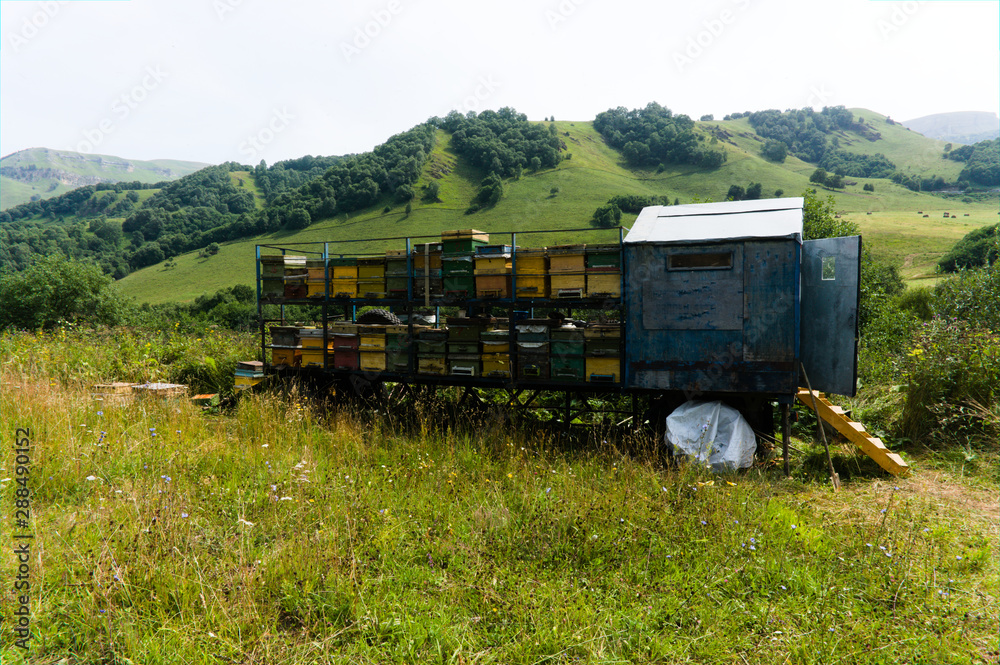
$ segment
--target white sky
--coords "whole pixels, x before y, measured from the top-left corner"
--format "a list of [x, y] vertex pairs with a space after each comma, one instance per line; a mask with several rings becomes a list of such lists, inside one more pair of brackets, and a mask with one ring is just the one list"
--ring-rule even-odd
[[838, 105], [868, 108], [902, 121], [933, 113], [971, 110], [997, 112], [1000, 105], [1000, 16], [997, 1], [892, 2], [875, 0], [708, 0], [700, 3], [627, 0], [365, 0], [356, 2], [305, 0], [131, 0], [36, 2], [3, 0], [0, 11], [0, 155], [39, 146], [141, 159], [171, 158], [217, 163], [231, 159], [244, 163], [365, 151], [435, 114], [511, 106], [533, 119], [588, 120], [612, 106], [641, 107], [652, 100], [697, 119], [701, 114]]

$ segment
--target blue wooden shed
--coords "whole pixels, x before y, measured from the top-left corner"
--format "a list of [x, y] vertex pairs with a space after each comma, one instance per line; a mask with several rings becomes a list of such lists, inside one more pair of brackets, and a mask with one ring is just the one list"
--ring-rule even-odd
[[856, 377], [859, 236], [803, 242], [803, 198], [776, 199], [673, 206], [645, 207], [623, 241], [627, 289], [626, 385], [641, 390], [759, 394], [790, 398], [800, 385], [800, 363], [804, 363], [814, 387], [829, 392], [853, 395]]

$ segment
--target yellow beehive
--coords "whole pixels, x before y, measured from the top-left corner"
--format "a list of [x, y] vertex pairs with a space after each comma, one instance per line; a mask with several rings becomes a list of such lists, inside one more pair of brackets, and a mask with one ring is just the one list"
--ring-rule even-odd
[[552, 247], [548, 248], [549, 270], [550, 274], [561, 272], [585, 272], [585, 254], [586, 244], [578, 245], [567, 245]]
[[316, 282], [314, 281], [307, 281], [307, 297], [313, 298], [316, 297], [324, 297], [326, 292], [325, 282], [321, 281]]
[[585, 272], [576, 273], [550, 273], [550, 294], [552, 298], [580, 298], [584, 297], [586, 290]]
[[358, 260], [358, 280], [384, 280], [385, 276], [385, 265], [386, 267], [385, 257], [362, 258]]
[[357, 282], [357, 297], [373, 299], [381, 299], [386, 297], [386, 284], [385, 279], [363, 279], [359, 278]]
[[384, 351], [376, 351], [362, 350], [360, 353], [360, 369], [363, 371], [376, 371], [380, 372], [386, 370], [386, 353]]
[[516, 297], [523, 298], [545, 298], [549, 297], [548, 260], [545, 248], [517, 250], [514, 270], [516, 277]]
[[509, 354], [505, 353], [484, 353], [482, 356], [482, 377], [488, 377], [497, 378], [501, 377], [506, 378], [510, 378], [510, 365]]
[[617, 298], [621, 296], [621, 275], [618, 273], [595, 273], [591, 272], [586, 275], [587, 298]]
[[240, 388], [251, 387], [260, 383], [263, 379], [263, 377], [244, 377], [237, 376], [235, 379], [235, 387]]
[[299, 366], [301, 361], [301, 353], [298, 349], [284, 348], [274, 348], [272, 351], [272, 365], [278, 365]]
[[502, 275], [511, 273], [512, 266], [512, 262], [509, 255], [477, 255], [475, 258], [475, 275]]
[[620, 381], [620, 359], [616, 357], [586, 357], [586, 377], [588, 382], [595, 382], [616, 383]]
[[384, 352], [386, 347], [386, 337], [384, 333], [360, 333], [360, 347], [362, 351], [370, 350], [373, 351], [378, 350]]
[[300, 365], [303, 367], [311, 366], [316, 367], [324, 367], [324, 352], [321, 346], [320, 348], [303, 348], [301, 354], [301, 360]]
[[418, 373], [422, 374], [441, 375], [445, 375], [449, 372], [445, 355], [431, 356], [433, 357], [418, 356]]

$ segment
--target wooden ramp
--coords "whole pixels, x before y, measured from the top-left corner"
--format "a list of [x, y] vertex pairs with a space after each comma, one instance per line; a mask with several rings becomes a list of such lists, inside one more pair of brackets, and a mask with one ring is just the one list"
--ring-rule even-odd
[[[898, 455], [889, 451], [879, 439], [870, 435], [866, 432], [863, 424], [851, 420], [845, 413], [842, 408], [829, 402], [822, 393], [813, 390], [810, 396], [810, 391], [804, 388], [800, 388], [797, 394], [797, 398], [810, 409], [818, 409], [817, 415], [832, 426], [850, 441], [856, 445], [866, 454], [874, 460], [884, 469], [895, 476], [905, 477], [909, 475], [910, 469], [904, 460]], [[815, 408], [812, 395], [816, 398]]]

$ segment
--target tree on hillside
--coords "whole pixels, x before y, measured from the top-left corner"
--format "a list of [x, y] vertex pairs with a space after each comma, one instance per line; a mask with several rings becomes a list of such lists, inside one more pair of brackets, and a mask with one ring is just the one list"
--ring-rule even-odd
[[738, 201], [743, 200], [745, 193], [743, 186], [732, 184], [727, 193], [726, 200], [733, 201]]
[[440, 184], [436, 180], [432, 180], [426, 187], [423, 199], [432, 202], [437, 202], [439, 199]]
[[764, 144], [761, 150], [761, 155], [768, 160], [777, 163], [783, 163], [787, 156], [787, 148], [784, 142], [773, 139], [768, 139]]
[[817, 168], [812, 174], [809, 179], [811, 183], [819, 184], [821, 185], [826, 183], [827, 173], [825, 169], [821, 168]]
[[296, 208], [290, 212], [287, 219], [286, 226], [291, 229], [306, 229], [311, 223], [311, 218], [308, 212], [302, 208]]
[[0, 328], [16, 327], [29, 329], [50, 328], [62, 322], [83, 322], [116, 325], [122, 323], [130, 304], [120, 295], [112, 278], [105, 275], [96, 265], [68, 259], [63, 255], [57, 254], [43, 257], [26, 270], [0, 279]]

